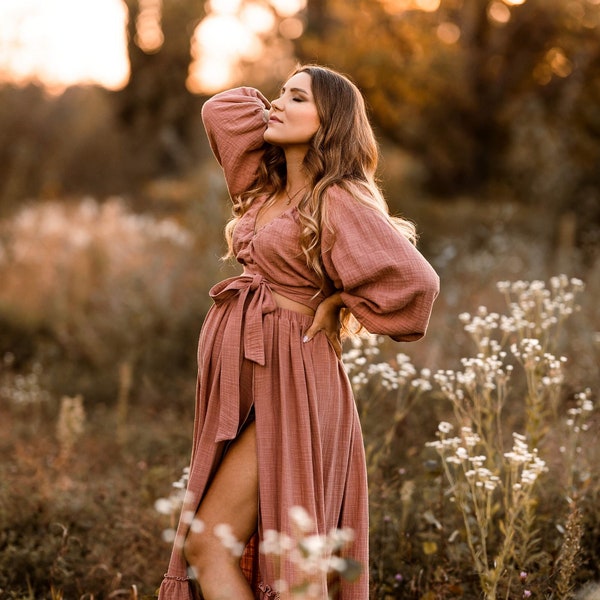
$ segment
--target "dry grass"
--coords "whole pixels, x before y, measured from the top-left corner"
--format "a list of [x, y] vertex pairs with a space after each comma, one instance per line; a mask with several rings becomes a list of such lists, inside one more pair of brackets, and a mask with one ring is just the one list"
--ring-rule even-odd
[[[154, 509], [156, 499], [167, 496], [189, 458], [193, 412], [195, 342], [207, 303], [206, 290], [224, 274], [218, 272], [223, 214], [214, 210], [172, 221], [134, 215], [117, 199], [101, 204], [89, 200], [76, 205], [34, 205], [0, 225], [0, 349], [4, 357], [0, 374], [0, 483], [0, 599], [152, 598], [166, 567], [170, 548], [161, 535], [172, 523]], [[554, 236], [543, 235], [544, 225], [506, 204], [484, 211], [465, 201], [456, 205], [451, 218], [445, 208], [430, 202], [411, 213], [426, 233], [422, 247], [442, 275], [442, 295], [437, 303], [427, 339], [410, 345], [377, 344], [378, 354], [367, 357], [367, 363], [386, 363], [387, 383], [369, 373], [358, 393], [368, 455], [371, 492], [373, 599], [481, 598], [481, 580], [465, 537], [464, 513], [457, 509], [436, 453], [424, 444], [435, 439], [438, 422], [454, 420], [452, 404], [430, 376], [438, 370], [461, 370], [460, 358], [473, 356], [472, 339], [457, 315], [465, 311], [475, 314], [481, 305], [500, 312], [505, 302], [494, 286], [497, 280], [546, 280], [560, 272], [583, 279], [587, 288], [579, 299], [581, 310], [571, 317], [556, 337], [556, 352], [569, 358], [555, 399], [557, 412], [548, 415], [539, 451], [549, 469], [521, 511], [516, 547], [498, 581], [499, 597], [571, 598], [593, 598], [599, 591], [588, 582], [599, 581], [600, 489], [596, 472], [600, 452], [584, 430], [574, 442], [564, 421], [577, 402], [576, 394], [589, 387], [595, 403], [599, 381], [600, 278], [598, 266], [585, 261], [570, 244], [553, 245]], [[527, 379], [513, 376], [501, 418], [505, 435], [525, 430]], [[486, 543], [492, 556], [502, 541], [502, 530], [494, 529]], [[525, 567], [514, 562], [518, 554], [530, 557]], [[208, 189], [210, 203], [223, 191]], [[587, 420], [597, 430], [597, 410]]]

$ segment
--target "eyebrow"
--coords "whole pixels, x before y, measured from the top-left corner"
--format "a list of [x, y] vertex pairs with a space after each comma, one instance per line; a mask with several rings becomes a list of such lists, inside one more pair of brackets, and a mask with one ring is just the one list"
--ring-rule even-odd
[[[302, 93], [308, 96], [309, 95], [307, 91], [301, 88], [293, 87], [295, 88], [290, 88], [290, 92]], [[281, 89], [281, 90], [283, 93], [286, 89], [284, 85]]]

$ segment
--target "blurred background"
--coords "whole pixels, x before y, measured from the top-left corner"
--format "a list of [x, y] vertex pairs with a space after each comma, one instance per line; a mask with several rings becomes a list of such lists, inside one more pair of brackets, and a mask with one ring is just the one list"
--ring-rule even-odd
[[[433, 370], [453, 367], [469, 343], [456, 316], [484, 304], [494, 310], [503, 302], [494, 285], [501, 280], [543, 280], [560, 273], [584, 280], [586, 290], [573, 335], [564, 338], [571, 355], [569, 378], [573, 387], [598, 384], [600, 307], [600, 0], [115, 0], [0, 0], [0, 429], [0, 450], [18, 458], [3, 465], [0, 560], [16, 576], [0, 575], [0, 591], [38, 590], [36, 598], [77, 580], [73, 593], [115, 593], [127, 580], [155, 585], [161, 572], [146, 573], [149, 560], [162, 567], [169, 548], [156, 542], [159, 530], [151, 505], [179, 475], [191, 446], [197, 336], [209, 302], [207, 291], [214, 282], [236, 270], [220, 260], [229, 205], [222, 175], [211, 154], [200, 121], [200, 107], [212, 93], [241, 84], [255, 86], [271, 98], [296, 63], [317, 62], [347, 73], [363, 91], [382, 151], [380, 178], [391, 209], [417, 222], [421, 250], [441, 275], [442, 289], [427, 339], [408, 347], [416, 364]], [[74, 514], [88, 567], [78, 564], [72, 542]], [[112, 522], [119, 534], [96, 530], [97, 523]], [[84, 544], [85, 531], [94, 531], [94, 544]]]

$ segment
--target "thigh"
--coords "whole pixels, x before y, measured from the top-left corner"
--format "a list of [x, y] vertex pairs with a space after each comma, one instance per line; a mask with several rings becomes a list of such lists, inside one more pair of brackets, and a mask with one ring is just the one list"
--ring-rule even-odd
[[[210, 533], [217, 524], [228, 524], [237, 540], [246, 544], [256, 530], [258, 513], [258, 472], [255, 422], [251, 422], [233, 443], [226, 453], [199, 507], [196, 516], [205, 524], [205, 533]], [[191, 532], [188, 536], [188, 543], [194, 544], [193, 536], [202, 535]]]

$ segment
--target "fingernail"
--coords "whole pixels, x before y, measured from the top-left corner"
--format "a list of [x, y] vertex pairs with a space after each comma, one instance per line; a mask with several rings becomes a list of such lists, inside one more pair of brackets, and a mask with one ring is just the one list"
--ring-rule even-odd
[[305, 335], [306, 336], [304, 336], [302, 341], [305, 343], [309, 341], [310, 339], [309, 337]]

